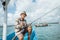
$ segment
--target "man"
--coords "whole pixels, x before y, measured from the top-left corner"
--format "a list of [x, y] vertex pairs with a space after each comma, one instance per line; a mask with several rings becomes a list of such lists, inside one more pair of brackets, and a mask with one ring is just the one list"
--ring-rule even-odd
[[25, 11], [19, 15], [22, 16], [16, 20], [16, 24], [15, 31], [16, 34], [19, 39], [19, 40], [23, 40], [24, 36], [25, 33], [28, 32], [28, 40], [30, 40], [30, 36], [32, 29], [32, 27], [27, 25], [27, 23], [25, 19], [25, 18], [27, 15]]

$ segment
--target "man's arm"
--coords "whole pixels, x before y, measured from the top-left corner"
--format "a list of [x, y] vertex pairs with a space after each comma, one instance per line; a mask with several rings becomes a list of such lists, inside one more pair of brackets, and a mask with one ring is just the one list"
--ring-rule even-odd
[[18, 32], [19, 30], [19, 24], [18, 26], [19, 22], [19, 19], [16, 19], [15, 26], [15, 32]]

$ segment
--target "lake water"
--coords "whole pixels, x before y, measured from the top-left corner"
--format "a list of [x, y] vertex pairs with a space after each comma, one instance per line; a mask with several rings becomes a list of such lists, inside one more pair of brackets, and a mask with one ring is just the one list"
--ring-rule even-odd
[[[43, 27], [35, 27], [35, 31], [38, 37], [38, 40], [60, 40], [60, 24], [49, 24], [49, 26]], [[10, 26], [12, 27], [7, 27], [7, 35], [11, 34], [14, 30], [14, 26]], [[2, 28], [0, 28], [0, 38], [2, 38]]]

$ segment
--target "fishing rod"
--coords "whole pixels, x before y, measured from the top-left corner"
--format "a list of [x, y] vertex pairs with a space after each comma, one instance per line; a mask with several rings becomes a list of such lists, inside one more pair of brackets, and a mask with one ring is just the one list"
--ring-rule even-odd
[[[60, 6], [58, 6], [54, 8], [50, 11], [46, 13], [42, 16], [38, 18], [32, 22], [29, 24], [31, 24], [40, 18], [44, 17], [46, 15], [59, 7]], [[18, 36], [16, 35], [12, 38], [12, 40], [16, 40], [14, 39]], [[19, 34], [18, 33], [18, 35], [19, 35]]]
[[31, 23], [31, 24], [38, 20], [39, 19], [40, 19], [46, 15], [59, 7], [60, 5], [56, 7], [51, 10], [40, 17], [36, 19], [32, 22]]

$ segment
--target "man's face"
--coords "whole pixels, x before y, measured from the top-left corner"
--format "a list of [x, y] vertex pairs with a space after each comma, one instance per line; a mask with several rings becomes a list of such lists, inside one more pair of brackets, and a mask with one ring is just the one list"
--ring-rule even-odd
[[21, 18], [25, 19], [23, 18], [27, 17], [23, 14], [21, 16]]

